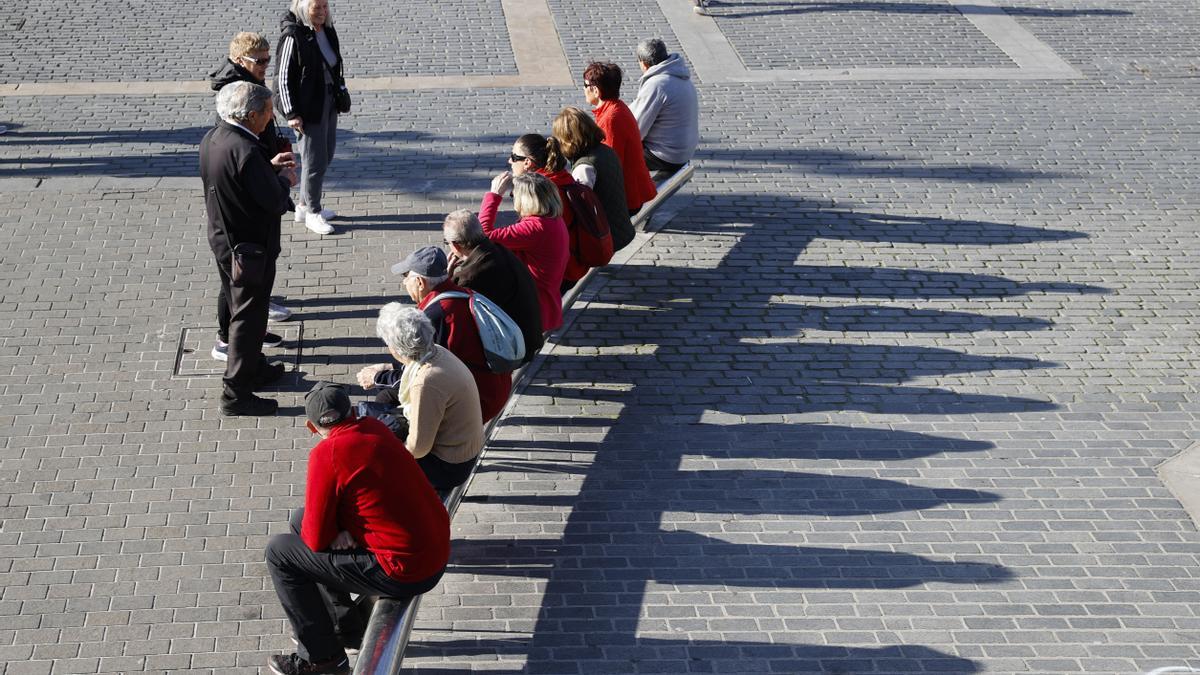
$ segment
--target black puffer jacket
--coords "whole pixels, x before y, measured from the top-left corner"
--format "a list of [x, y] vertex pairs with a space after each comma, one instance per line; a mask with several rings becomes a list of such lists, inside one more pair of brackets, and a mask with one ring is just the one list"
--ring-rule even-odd
[[[277, 111], [289, 120], [299, 117], [303, 120], [319, 120], [322, 115], [326, 96], [331, 95], [328, 90], [334, 83], [327, 82], [326, 65], [316, 38], [316, 33], [299, 21], [293, 13], [287, 12], [281, 22], [281, 34], [276, 53], [277, 85], [275, 96]], [[337, 34], [333, 26], [326, 24], [323, 29], [338, 59], [335, 71], [340, 77], [343, 73], [343, 63]]]
[[[209, 74], [210, 86], [215, 91], [219, 91], [225, 86], [234, 82], [244, 81], [263, 86], [264, 82], [258, 80], [247, 70], [227, 58], [224, 64]], [[279, 134], [275, 123], [272, 119], [259, 137], [267, 151], [270, 158], [281, 152], [291, 151]]]

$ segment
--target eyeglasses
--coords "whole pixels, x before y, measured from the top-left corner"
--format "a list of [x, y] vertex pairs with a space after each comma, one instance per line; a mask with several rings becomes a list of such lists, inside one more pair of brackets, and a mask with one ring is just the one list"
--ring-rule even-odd
[[590, 82], [585, 80], [583, 83], [584, 89], [596, 86], [594, 82]]
[[516, 153], [510, 153], [509, 160], [510, 163], [514, 163], [523, 161], [529, 158], [528, 157], [515, 154]]
[[266, 65], [270, 63], [271, 59], [269, 56], [262, 58], [256, 58], [249, 56], [242, 56], [241, 59], [248, 61], [257, 65]]

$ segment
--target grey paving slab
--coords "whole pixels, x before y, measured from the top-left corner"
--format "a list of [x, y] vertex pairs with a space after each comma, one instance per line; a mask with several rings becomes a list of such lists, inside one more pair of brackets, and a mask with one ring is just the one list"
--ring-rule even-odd
[[[204, 80], [225, 57], [230, 39], [239, 29], [263, 33], [274, 44], [279, 34], [279, 21], [287, 7], [287, 2], [198, 4], [151, 0], [116, 7], [105, 3], [76, 3], [59, 0], [17, 0], [6, 8], [9, 38], [0, 49], [0, 82]], [[342, 43], [349, 76], [363, 77], [412, 74], [506, 74], [517, 70], [508, 39], [500, 0], [469, 2], [462, 0], [441, 0], [395, 4], [359, 2], [330, 3]]]
[[[1148, 673], [1156, 669], [1200, 668], [1197, 570], [1200, 533], [1157, 469], [1197, 441], [1197, 221], [1196, 78], [1186, 76], [1195, 8], [1186, 3], [1003, 3], [1006, 13], [1086, 77], [1067, 81], [877, 81], [702, 84], [704, 149], [678, 215], [592, 290], [504, 426], [456, 524], [452, 573], [425, 599], [407, 666], [418, 672], [633, 673]], [[194, 177], [195, 145], [212, 118], [208, 95], [0, 97], [0, 184], [8, 239], [0, 259], [0, 673], [258, 673], [268, 654], [292, 648], [261, 557], [264, 543], [301, 499], [308, 436], [299, 417], [301, 394], [314, 379], [344, 380], [380, 355], [371, 324], [378, 306], [398, 295], [385, 267], [416, 245], [438, 242], [441, 214], [474, 203], [519, 133], [541, 130], [564, 103], [581, 104], [577, 86], [363, 92], [344, 125], [329, 182], [329, 204], [346, 216], [340, 234], [324, 239], [286, 222], [279, 290], [304, 324], [301, 369], [274, 391], [286, 414], [266, 420], [225, 420], [215, 414], [216, 376], [174, 377], [181, 330], [197, 327], [189, 372], [200, 373], [215, 288]], [[654, 31], [678, 45], [656, 2], [586, 5], [550, 2], [573, 74], [595, 53], [626, 61], [635, 38]], [[771, 43], [794, 15], [756, 17]], [[880, 25], [880, 52], [906, 53]], [[713, 12], [763, 11], [724, 1]], [[456, 37], [431, 40], [451, 53]], [[794, 57], [800, 47], [765, 45]]]

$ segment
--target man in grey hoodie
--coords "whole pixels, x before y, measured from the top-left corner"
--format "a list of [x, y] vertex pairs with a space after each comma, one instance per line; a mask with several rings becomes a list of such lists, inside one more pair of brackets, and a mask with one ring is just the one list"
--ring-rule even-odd
[[677, 171], [692, 158], [699, 143], [699, 110], [697, 92], [686, 64], [680, 54], [669, 54], [663, 41], [659, 39], [646, 39], [638, 44], [636, 53], [642, 72], [638, 94], [631, 107], [641, 133], [646, 164], [656, 182], [662, 181]]

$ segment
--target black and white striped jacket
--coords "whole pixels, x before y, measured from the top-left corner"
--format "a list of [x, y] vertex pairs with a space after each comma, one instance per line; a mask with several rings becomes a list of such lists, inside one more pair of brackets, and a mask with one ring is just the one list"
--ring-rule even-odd
[[[313, 30], [302, 23], [289, 10], [281, 21], [281, 34], [276, 51], [276, 78], [275, 109], [287, 119], [319, 120], [323, 112], [324, 101], [333, 83], [327, 82], [326, 65]], [[341, 76], [343, 63], [337, 34], [332, 25], [326, 25], [323, 29], [333, 49], [338, 56], [336, 71]]]

